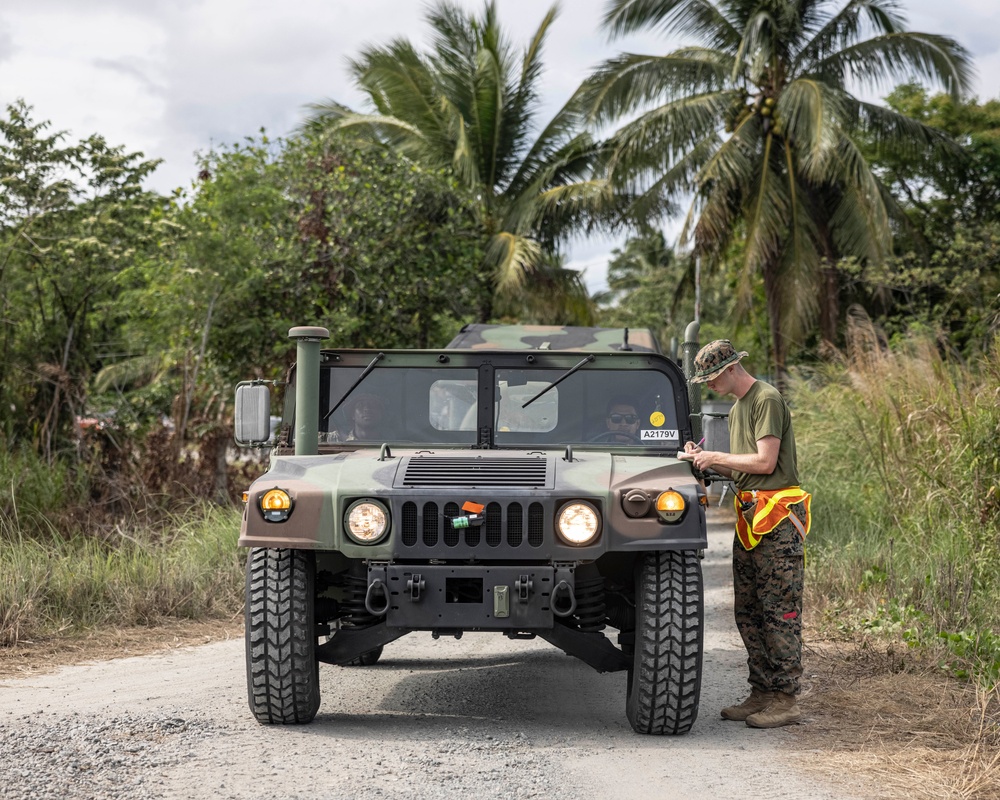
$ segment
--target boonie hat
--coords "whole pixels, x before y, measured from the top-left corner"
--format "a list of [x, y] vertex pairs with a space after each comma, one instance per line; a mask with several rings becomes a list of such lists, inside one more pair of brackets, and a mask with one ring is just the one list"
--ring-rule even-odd
[[689, 383], [703, 383], [718, 377], [726, 368], [738, 362], [749, 355], [745, 350], [737, 352], [731, 342], [726, 339], [719, 339], [712, 342], [701, 348], [694, 359], [694, 375], [689, 379]]

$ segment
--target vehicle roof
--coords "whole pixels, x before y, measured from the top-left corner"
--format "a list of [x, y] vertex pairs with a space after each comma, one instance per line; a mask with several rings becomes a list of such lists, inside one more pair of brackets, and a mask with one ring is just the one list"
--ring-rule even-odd
[[656, 338], [650, 329], [609, 328], [572, 326], [546, 325], [467, 324], [447, 345], [447, 349], [530, 350], [552, 350], [590, 352], [630, 351], [662, 353]]

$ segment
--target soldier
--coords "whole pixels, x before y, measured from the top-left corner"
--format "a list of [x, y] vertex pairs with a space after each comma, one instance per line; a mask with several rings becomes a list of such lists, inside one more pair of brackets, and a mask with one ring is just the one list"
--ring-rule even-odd
[[811, 496], [799, 487], [791, 412], [778, 390], [749, 374], [739, 362], [749, 353], [737, 352], [729, 340], [715, 340], [701, 349], [695, 357], [693, 383], [704, 383], [716, 393], [737, 398], [729, 417], [731, 453], [704, 450], [688, 441], [678, 457], [691, 461], [698, 470], [711, 469], [735, 481], [737, 518], [733, 550], [734, 606], [736, 622], [748, 653], [750, 696], [742, 703], [722, 709], [723, 719], [745, 721], [749, 727], [772, 728], [801, 722], [802, 715], [795, 699], [800, 690], [802, 642], [801, 627], [804, 555], [804, 538], [809, 529]]

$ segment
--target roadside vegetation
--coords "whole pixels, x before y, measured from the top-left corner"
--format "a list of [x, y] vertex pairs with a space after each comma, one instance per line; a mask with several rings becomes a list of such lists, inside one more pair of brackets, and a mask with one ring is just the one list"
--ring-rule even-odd
[[[167, 620], [231, 619], [242, 606], [243, 578], [242, 553], [236, 545], [240, 513], [232, 508], [198, 502], [179, 515], [161, 514], [156, 521], [139, 517], [117, 519], [108, 527], [85, 526], [64, 516], [66, 510], [71, 515], [81, 507], [54, 502], [47, 510], [25, 504], [0, 522], [0, 647], [103, 630], [156, 625]], [[63, 475], [55, 476], [49, 487], [59, 499], [67, 487]], [[5, 459], [3, 467], [24, 467], [22, 459]], [[28, 474], [43, 474], [37, 469]]]
[[814, 534], [810, 536], [809, 571], [812, 590], [823, 598], [828, 621], [844, 632], [856, 630], [897, 635], [907, 646], [930, 651], [949, 673], [992, 687], [1000, 680], [1000, 357], [997, 350], [964, 363], [944, 359], [934, 341], [915, 335], [890, 348], [881, 346], [870, 323], [861, 322], [851, 335], [852, 346], [842, 363], [827, 366], [797, 380], [794, 392], [802, 470], [814, 492]]

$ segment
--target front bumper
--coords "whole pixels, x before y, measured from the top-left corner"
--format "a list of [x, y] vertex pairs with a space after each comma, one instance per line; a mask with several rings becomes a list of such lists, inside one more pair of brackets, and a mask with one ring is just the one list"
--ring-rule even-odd
[[384, 615], [387, 627], [411, 630], [489, 630], [513, 631], [553, 628], [554, 617], [569, 617], [577, 609], [573, 566], [507, 565], [404, 565], [374, 563], [368, 567], [368, 587], [365, 600], [367, 610], [375, 616]]

